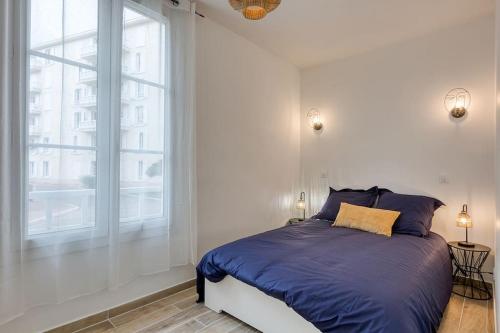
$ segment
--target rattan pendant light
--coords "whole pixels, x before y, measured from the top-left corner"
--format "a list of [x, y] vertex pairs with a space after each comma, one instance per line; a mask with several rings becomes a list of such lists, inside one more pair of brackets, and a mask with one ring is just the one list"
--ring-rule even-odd
[[253, 20], [259, 20], [263, 18], [270, 12], [277, 8], [282, 0], [229, 0], [230, 5], [236, 10], [240, 11], [246, 19]]

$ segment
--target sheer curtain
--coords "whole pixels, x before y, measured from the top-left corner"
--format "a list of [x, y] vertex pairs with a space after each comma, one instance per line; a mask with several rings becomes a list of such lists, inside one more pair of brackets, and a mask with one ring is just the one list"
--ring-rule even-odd
[[[88, 0], [53, 0], [52, 12], [44, 13], [46, 1], [0, 0], [0, 238], [0, 325], [21, 315], [30, 307], [58, 303], [104, 290], [118, 288], [141, 276], [168, 271], [172, 267], [194, 264], [196, 249], [196, 221], [194, 81], [194, 5], [187, 0], [175, 2], [168, 0], [145, 1], [95, 0], [96, 8], [80, 10], [78, 6], [91, 7]], [[97, 30], [80, 32], [71, 15], [73, 11], [84, 17], [95, 12]], [[50, 26], [59, 9], [63, 23], [52, 26], [50, 43], [40, 42], [39, 31], [34, 32], [38, 23]], [[137, 43], [137, 36], [154, 36], [155, 44]], [[71, 46], [78, 36], [86, 36], [77, 46]], [[144, 29], [138, 32], [130, 29], [142, 25]], [[137, 67], [134, 71], [129, 70], [132, 63]]]

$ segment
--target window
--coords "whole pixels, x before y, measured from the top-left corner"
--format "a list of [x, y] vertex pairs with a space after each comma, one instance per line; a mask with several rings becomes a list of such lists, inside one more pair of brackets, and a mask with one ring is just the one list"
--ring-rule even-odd
[[136, 53], [135, 60], [135, 67], [137, 72], [141, 72], [141, 53]]
[[137, 106], [135, 109], [136, 118], [136, 122], [140, 124], [142, 124], [144, 121], [144, 107], [142, 106]]
[[[92, 59], [97, 54], [91, 54], [83, 48], [88, 38], [98, 38], [98, 0], [73, 1], [69, 0], [28, 0], [28, 25], [27, 66], [28, 80], [27, 87], [32, 87], [38, 82], [44, 82], [44, 89], [38, 89], [36, 94], [30, 95], [30, 102], [37, 103], [44, 101], [44, 108], [37, 109], [37, 116], [43, 127], [30, 125], [27, 137], [43, 136], [40, 143], [29, 140], [27, 150], [27, 173], [32, 174], [31, 166], [40, 165], [40, 174], [43, 178], [30, 177], [26, 195], [26, 232], [27, 238], [56, 232], [95, 226], [95, 212], [96, 190], [88, 188], [85, 177], [89, 175], [89, 169], [84, 167], [97, 158], [97, 148], [81, 147], [87, 140], [78, 140], [78, 136], [89, 137], [96, 128], [81, 128], [83, 107], [99, 109], [97, 104], [91, 105], [89, 99], [84, 99], [84, 89], [95, 90], [98, 86], [98, 67]], [[30, 63], [43, 64], [41, 70], [31, 71]], [[43, 154], [37, 152], [42, 148]]]
[[49, 175], [49, 162], [47, 161], [43, 161], [43, 174], [42, 172], [43, 177], [48, 177]]
[[90, 168], [90, 175], [95, 176], [97, 175], [97, 165], [96, 161], [91, 161]]
[[80, 101], [80, 97], [81, 91], [80, 89], [76, 89], [75, 92], [74, 98], [75, 102], [79, 102]]
[[143, 179], [143, 175], [144, 171], [143, 169], [144, 167], [144, 163], [143, 161], [139, 161], [138, 164], [138, 171], [137, 176], [139, 180]]
[[76, 112], [75, 114], [74, 112], [74, 128], [77, 129], [80, 127], [81, 119], [81, 114], [80, 112]]
[[144, 84], [140, 83], [137, 83], [136, 86], [137, 90], [136, 91], [136, 96], [139, 98], [143, 98], [145, 95], [145, 88]]
[[144, 147], [144, 134], [145, 133], [141, 132], [139, 134], [139, 149], [143, 149]]
[[30, 177], [32, 177], [36, 176], [36, 163], [32, 161], [30, 161], [29, 164], [29, 173]]
[[[135, 90], [135, 95], [140, 101], [139, 106], [134, 98], [128, 103], [122, 102], [121, 132], [120, 199], [120, 222], [125, 223], [161, 217], [164, 213], [164, 185], [165, 179], [164, 170], [162, 166], [165, 160], [165, 134], [164, 127], [167, 90], [165, 85], [164, 74], [166, 66], [165, 55], [165, 32], [166, 26], [164, 21], [159, 21], [134, 9], [126, 7], [123, 13], [123, 44], [126, 45], [126, 38], [133, 39], [134, 46], [140, 46], [150, 54], [159, 55], [150, 57], [141, 52], [131, 53], [132, 65], [141, 70], [140, 76], [135, 72], [126, 72], [126, 68], [122, 68], [122, 99], [128, 97], [128, 89]], [[138, 28], [137, 21], [142, 23], [148, 28], [143, 30]], [[140, 132], [134, 131], [136, 124], [140, 124]]]
[[[107, 6], [99, 6], [99, 0], [72, 1], [68, 0], [29, 0], [30, 18], [27, 73], [30, 81], [25, 92], [31, 103], [50, 100], [50, 110], [37, 109], [37, 118], [29, 116], [29, 107], [25, 111], [29, 130], [26, 134], [27, 150], [26, 172], [29, 180], [25, 197], [27, 209], [26, 229], [28, 237], [69, 231], [83, 231], [92, 228], [103, 231], [107, 222], [103, 217], [110, 214], [97, 212], [97, 203], [118, 195], [120, 223], [146, 223], [163, 217], [164, 209], [165, 174], [162, 166], [165, 160], [165, 116], [168, 94], [165, 84], [166, 58], [166, 19], [140, 7], [131, 1], [125, 0], [122, 21], [122, 59], [118, 59], [119, 63], [133, 65], [137, 71], [130, 71], [122, 67], [121, 82], [114, 79], [108, 67], [111, 61], [113, 43], [98, 38], [114, 31], [110, 22], [99, 20], [99, 8], [111, 9]], [[112, 171], [107, 167], [117, 151], [113, 149], [119, 149], [120, 192], [114, 193], [108, 187], [99, 188], [99, 179], [110, 179]], [[29, 71], [30, 63], [51, 64], [50, 69]], [[117, 89], [122, 88], [121, 100], [111, 100], [110, 85]], [[40, 82], [43, 76], [44, 88], [30, 94], [35, 82]], [[120, 125], [110, 122], [112, 112], [120, 112]], [[126, 35], [139, 39], [131, 46], [126, 45]], [[120, 143], [114, 141], [113, 133], [120, 133]], [[38, 164], [38, 173], [43, 179], [35, 177]], [[102, 77], [107, 84], [99, 84]], [[136, 128], [137, 124], [141, 125], [139, 134]], [[137, 52], [138, 45], [144, 48]]]

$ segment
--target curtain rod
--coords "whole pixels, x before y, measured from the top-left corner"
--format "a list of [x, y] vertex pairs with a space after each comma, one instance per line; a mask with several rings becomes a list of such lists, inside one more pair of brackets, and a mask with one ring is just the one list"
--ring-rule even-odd
[[[180, 1], [178, 0], [170, 0], [170, 2], [171, 2], [173, 6], [178, 7], [180, 5]], [[206, 18], [204, 17], [206, 16], [201, 13], [197, 11], [195, 11], [195, 14], [203, 18]]]

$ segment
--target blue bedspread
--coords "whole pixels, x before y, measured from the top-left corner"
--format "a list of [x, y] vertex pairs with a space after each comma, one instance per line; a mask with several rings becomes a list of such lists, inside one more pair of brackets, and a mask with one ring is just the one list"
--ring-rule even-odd
[[236, 241], [212, 250], [204, 256], [197, 268], [199, 300], [203, 300], [204, 277], [213, 282], [219, 282], [228, 274], [282, 301], [323, 332], [436, 332], [450, 296], [452, 287], [451, 263], [446, 243], [442, 237], [434, 233], [424, 238], [409, 235], [395, 234], [390, 238], [366, 232], [344, 228], [331, 228], [328, 222], [316, 220], [281, 228]]

